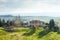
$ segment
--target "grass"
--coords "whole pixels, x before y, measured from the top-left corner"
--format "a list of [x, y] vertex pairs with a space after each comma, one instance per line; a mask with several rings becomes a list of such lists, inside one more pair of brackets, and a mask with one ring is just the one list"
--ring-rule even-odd
[[60, 40], [60, 34], [56, 33], [58, 32], [49, 31], [45, 32], [46, 31], [42, 28], [36, 29], [22, 28], [14, 28], [16, 29], [12, 32], [8, 32], [6, 31], [2, 28], [0, 28], [0, 40]]

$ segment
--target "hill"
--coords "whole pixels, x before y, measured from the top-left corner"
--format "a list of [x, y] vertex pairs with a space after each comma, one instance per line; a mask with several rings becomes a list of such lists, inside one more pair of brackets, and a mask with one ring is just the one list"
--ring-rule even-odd
[[[53, 19], [58, 22], [60, 21], [60, 17], [55, 17], [43, 16], [20, 16], [22, 21], [24, 21], [28, 22], [32, 20], [39, 20], [43, 21], [48, 22], [51, 20], [49, 19]], [[0, 15], [0, 18], [3, 19], [7, 20], [11, 20], [15, 19], [16, 16], [10, 15]]]
[[11, 15], [0, 15], [0, 17], [14, 17]]
[[[15, 28], [15, 31], [11, 32], [6, 32], [4, 29], [3, 31], [0, 27], [0, 40], [60, 40], [60, 34], [59, 34], [56, 32], [51, 31], [46, 33], [45, 33], [43, 28], [40, 28], [34, 31], [30, 30], [32, 29], [26, 28]], [[24, 35], [25, 34], [27, 35]]]

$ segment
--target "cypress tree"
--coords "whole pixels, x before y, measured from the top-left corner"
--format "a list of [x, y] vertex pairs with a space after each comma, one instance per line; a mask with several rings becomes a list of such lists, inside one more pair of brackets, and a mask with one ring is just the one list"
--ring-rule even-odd
[[55, 24], [54, 19], [51, 19], [49, 23], [49, 29], [51, 29], [55, 27]]

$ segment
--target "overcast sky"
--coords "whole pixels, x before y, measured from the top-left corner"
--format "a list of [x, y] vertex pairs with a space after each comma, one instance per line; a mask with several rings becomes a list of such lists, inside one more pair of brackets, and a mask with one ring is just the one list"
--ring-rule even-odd
[[52, 16], [56, 17], [60, 16], [60, 0], [0, 0], [0, 15], [4, 15], [8, 14], [15, 15], [28, 16]]

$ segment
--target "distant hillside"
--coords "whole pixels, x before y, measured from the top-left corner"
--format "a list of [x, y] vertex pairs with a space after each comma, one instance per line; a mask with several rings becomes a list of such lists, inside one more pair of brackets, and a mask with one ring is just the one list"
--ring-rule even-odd
[[13, 20], [14, 18], [14, 16], [10, 15], [0, 15], [0, 19], [4, 19], [5, 21], [9, 20]]
[[55, 17], [43, 16], [22, 16], [20, 17], [26, 21], [35, 20], [39, 20], [43, 21], [48, 22], [51, 20], [49, 19], [54, 19], [54, 20], [59, 22], [60, 21], [60, 17]]
[[0, 17], [14, 17], [11, 15], [0, 15]]
[[[43, 21], [48, 22], [51, 20], [49, 19], [54, 19], [54, 20], [59, 22], [60, 21], [60, 17], [55, 17], [43, 16], [21, 16], [21, 20], [24, 21], [28, 22], [32, 20], [39, 20]], [[3, 19], [7, 20], [11, 20], [15, 19], [15, 16], [11, 15], [0, 15], [0, 18]]]

